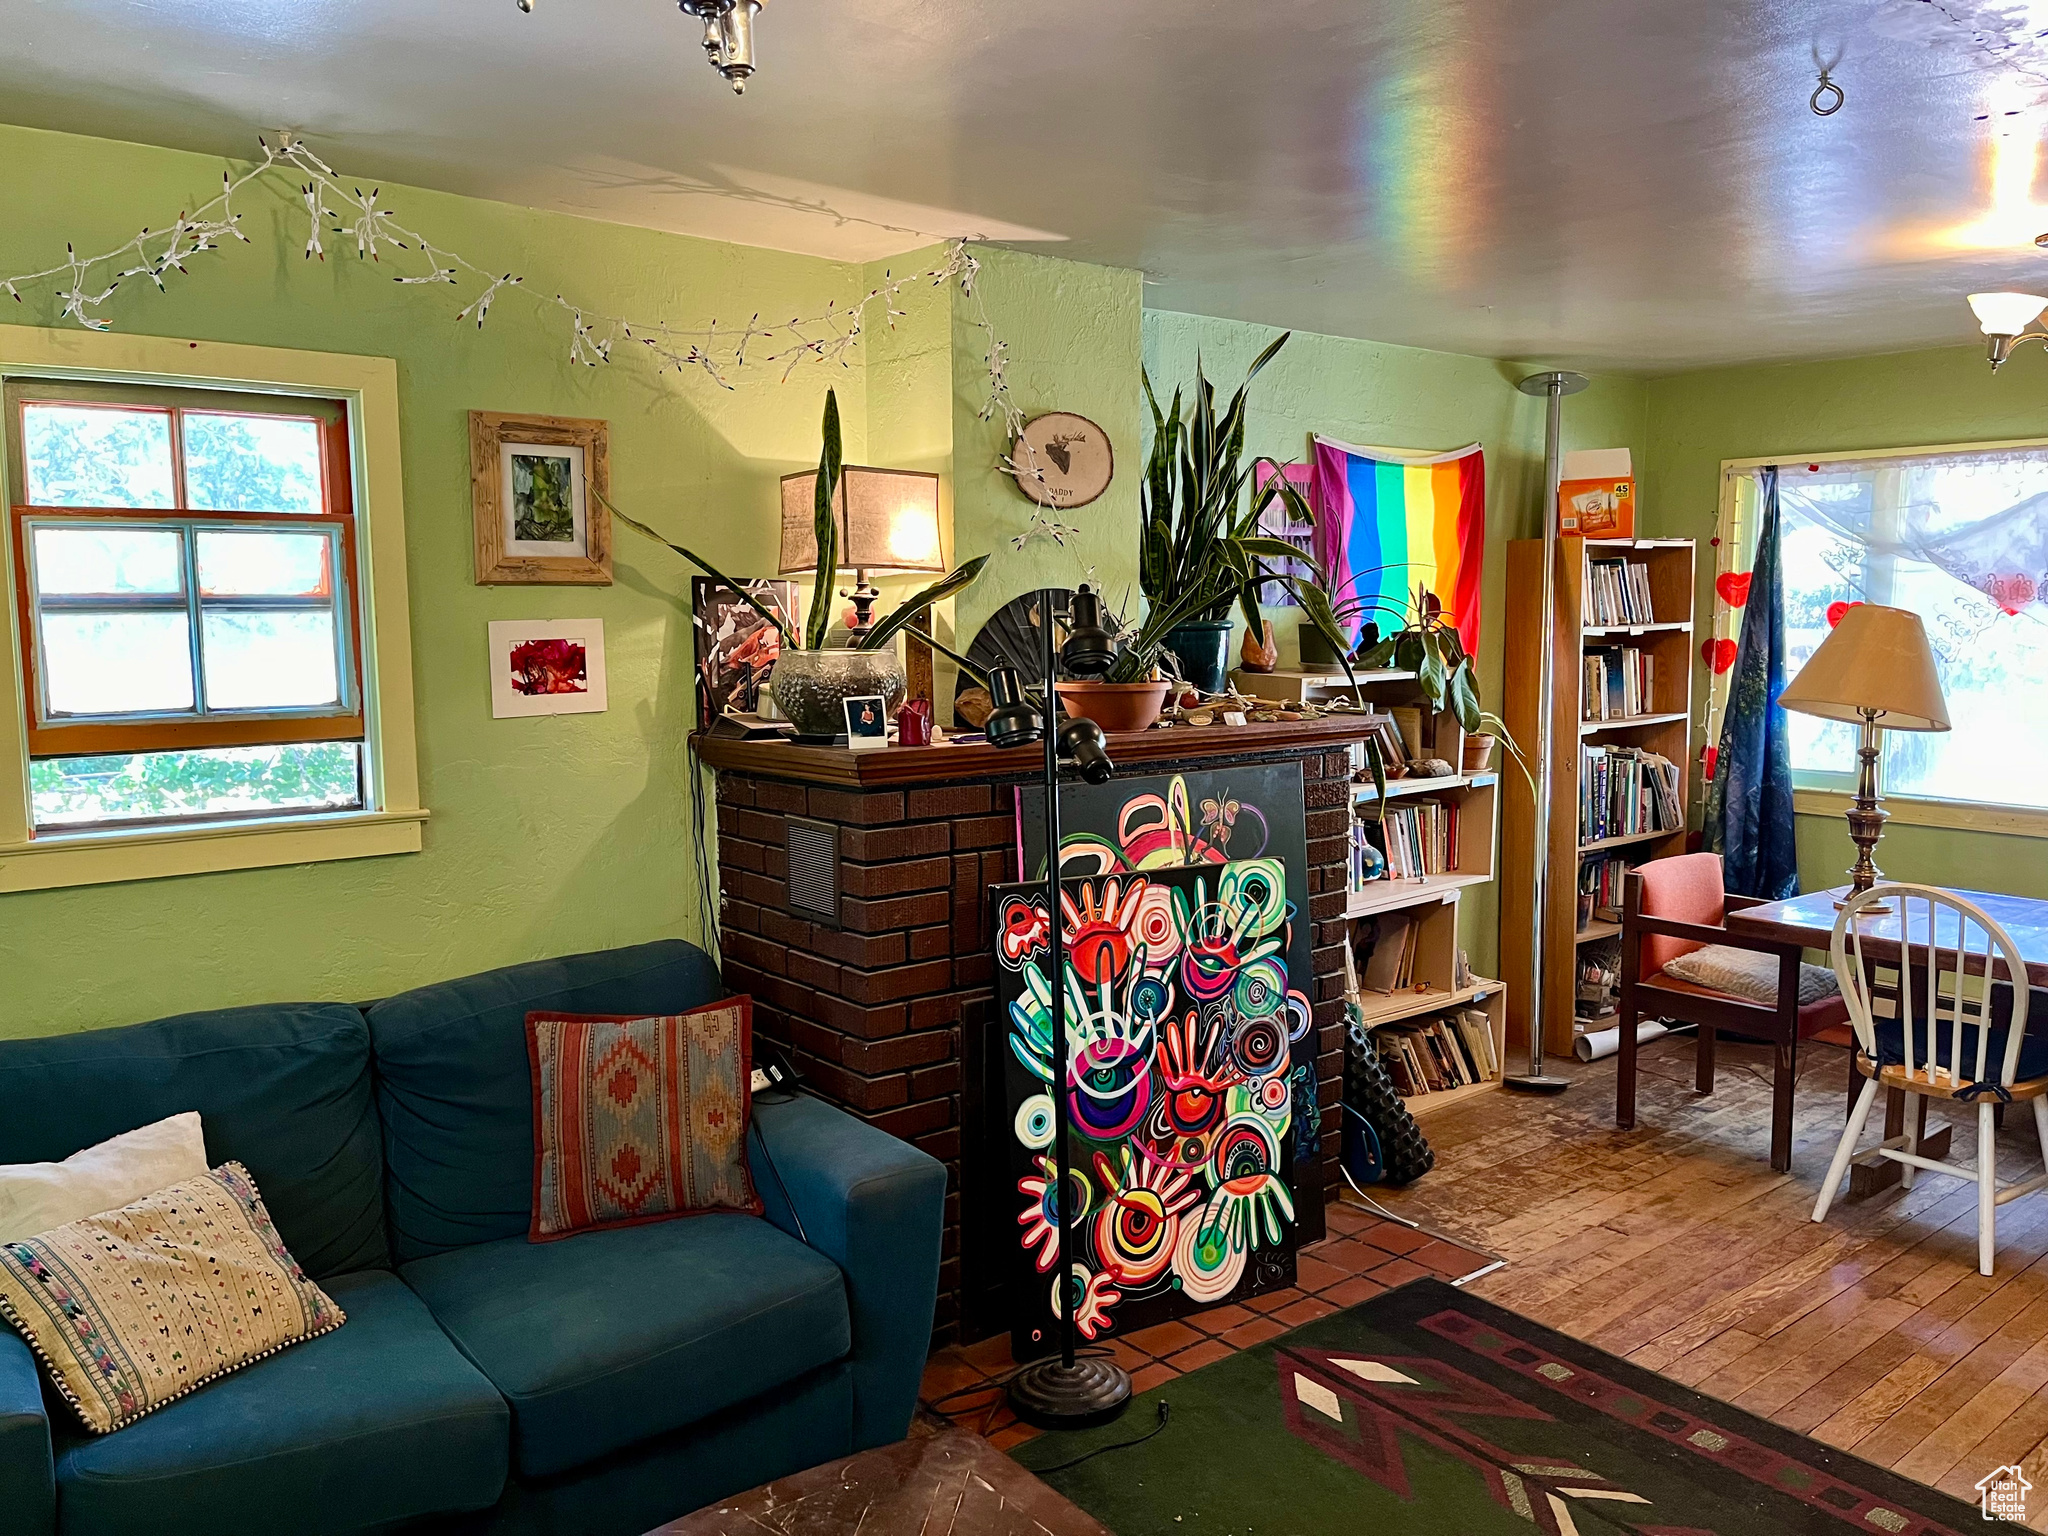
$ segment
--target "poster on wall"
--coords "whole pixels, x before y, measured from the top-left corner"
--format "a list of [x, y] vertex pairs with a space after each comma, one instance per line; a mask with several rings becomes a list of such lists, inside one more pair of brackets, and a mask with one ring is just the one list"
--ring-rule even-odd
[[598, 619], [493, 621], [488, 624], [492, 713], [494, 718], [603, 712], [607, 706], [603, 621]]
[[[1300, 762], [1282, 761], [1167, 775], [1134, 776], [1102, 785], [1068, 784], [1061, 789], [1062, 879], [1136, 873], [1184, 867], [1215, 867], [1234, 860], [1277, 859], [1282, 873], [1284, 964], [1291, 983], [1286, 1000], [1290, 1082], [1295, 1096], [1290, 1159], [1304, 1243], [1323, 1237], [1321, 1137], [1310, 992], [1312, 927], [1309, 916], [1305, 806]], [[1019, 870], [1042, 880], [1045, 870], [1045, 828], [1042, 793], [1032, 787], [1017, 790]]]
[[[716, 577], [692, 576], [693, 637], [699, 723], [704, 725], [723, 713], [755, 713], [780, 651], [780, 633], [732, 587]], [[753, 580], [745, 583], [748, 592], [787, 619], [795, 612], [793, 582], [785, 580]]]
[[[1288, 543], [1301, 552], [1299, 558], [1268, 562], [1269, 567], [1283, 574], [1313, 583], [1317, 582], [1312, 563], [1315, 522], [1295, 522], [1286, 503], [1276, 496], [1259, 510], [1258, 533]], [[1292, 463], [1279, 467], [1288, 483], [1313, 504], [1313, 464]], [[1263, 605], [1277, 607], [1298, 607], [1292, 588], [1274, 580], [1262, 584], [1257, 599]], [[1275, 471], [1275, 465], [1261, 460], [1254, 468], [1254, 499], [1265, 490]]]
[[[1055, 1347], [1061, 1307], [1072, 1306], [1080, 1337], [1096, 1342], [1211, 1306], [1293, 1285], [1298, 1229], [1293, 1191], [1287, 897], [1281, 860], [1261, 858], [1061, 881], [1060, 913], [1047, 914], [1043, 885], [1008, 885], [995, 891], [996, 998], [1005, 1044], [1003, 1109], [1009, 1128], [1011, 1347], [1021, 1361]], [[1060, 1264], [1055, 1091], [1066, 1097], [1072, 1249]], [[1050, 1010], [1054, 984], [1062, 987], [1068, 1048], [1067, 1078], [1057, 1084]], [[1051, 921], [1060, 920], [1067, 949], [1061, 978], [1049, 976]]]

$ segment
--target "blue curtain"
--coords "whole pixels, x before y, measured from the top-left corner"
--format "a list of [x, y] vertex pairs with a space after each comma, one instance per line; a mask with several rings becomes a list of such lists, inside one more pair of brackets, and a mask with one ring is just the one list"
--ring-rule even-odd
[[1759, 473], [1761, 519], [1748, 600], [1745, 608], [1717, 758], [1717, 774], [1708, 794], [1703, 845], [1723, 855], [1725, 889], [1731, 893], [1775, 900], [1799, 894], [1787, 715], [1777, 702], [1785, 685], [1783, 595], [1780, 559], [1778, 472], [1774, 465]]

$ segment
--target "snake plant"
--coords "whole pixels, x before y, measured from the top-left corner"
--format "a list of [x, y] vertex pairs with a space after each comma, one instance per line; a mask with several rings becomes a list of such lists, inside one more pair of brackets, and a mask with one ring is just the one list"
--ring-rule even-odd
[[[1297, 524], [1314, 524], [1314, 513], [1276, 461], [1265, 456], [1244, 460], [1248, 390], [1254, 378], [1291, 338], [1286, 332], [1254, 359], [1243, 382], [1221, 411], [1199, 361], [1191, 400], [1177, 387], [1169, 409], [1162, 411], [1148, 373], [1142, 378], [1154, 429], [1141, 491], [1140, 584], [1149, 607], [1146, 619], [1123, 642], [1109, 681], [1136, 681], [1147, 675], [1165, 652], [1167, 634], [1183, 622], [1221, 619], [1238, 606], [1255, 634], [1261, 630], [1258, 590], [1270, 581], [1284, 586], [1340, 656], [1348, 649], [1325, 592], [1284, 570], [1301, 552], [1286, 541], [1259, 533], [1260, 515], [1278, 500]], [[1265, 485], [1246, 498], [1262, 465], [1271, 471]]]

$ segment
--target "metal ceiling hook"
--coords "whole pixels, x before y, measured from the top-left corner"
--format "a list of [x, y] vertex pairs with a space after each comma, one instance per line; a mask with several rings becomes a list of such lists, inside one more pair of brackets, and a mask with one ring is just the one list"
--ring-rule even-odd
[[[1819, 74], [1819, 82], [1809, 101], [1810, 108], [1815, 115], [1824, 117], [1832, 115], [1841, 109], [1846, 99], [1843, 89], [1831, 79], [1829, 69], [1824, 67]], [[1828, 104], [1823, 105], [1823, 98], [1828, 98]]]

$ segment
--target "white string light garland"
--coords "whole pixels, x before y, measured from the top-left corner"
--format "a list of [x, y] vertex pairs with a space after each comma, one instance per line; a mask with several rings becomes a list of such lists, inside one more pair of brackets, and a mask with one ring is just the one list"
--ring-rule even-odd
[[[784, 381], [804, 364], [835, 361], [846, 367], [864, 334], [870, 310], [879, 305], [888, 325], [907, 314], [896, 302], [912, 286], [955, 284], [972, 307], [970, 318], [985, 337], [989, 392], [979, 419], [997, 420], [1022, 454], [1001, 457], [1002, 472], [1045, 485], [1045, 470], [1021, 435], [1026, 418], [1008, 389], [1006, 345], [998, 336], [978, 287], [980, 262], [964, 239], [951, 240], [935, 266], [897, 279], [892, 272], [851, 306], [829, 305], [825, 313], [766, 323], [757, 312], [742, 326], [679, 327], [664, 321], [634, 320], [585, 308], [560, 293], [548, 298], [526, 287], [518, 274], [488, 270], [400, 222], [379, 200], [380, 189], [353, 188], [296, 136], [258, 139], [262, 157], [239, 175], [223, 174], [221, 194], [160, 228], [145, 228], [131, 240], [97, 256], [80, 256], [69, 242], [63, 264], [0, 279], [0, 288], [19, 302], [39, 288], [52, 287], [64, 318], [94, 332], [113, 329], [101, 312], [124, 282], [141, 276], [162, 292], [169, 273], [188, 274], [187, 260], [234, 242], [249, 243], [234, 198], [251, 183], [289, 173], [298, 185], [308, 222], [305, 258], [326, 260], [325, 235], [353, 243], [356, 256], [381, 263], [386, 252], [405, 252], [425, 269], [393, 277], [401, 285], [481, 283], [482, 289], [455, 317], [482, 327], [495, 301], [509, 289], [530, 297], [544, 314], [552, 306], [568, 319], [570, 360], [590, 367], [609, 363], [620, 343], [642, 347], [660, 371], [700, 370], [722, 388], [733, 389], [731, 377], [750, 365], [779, 366]], [[1020, 550], [1041, 539], [1063, 546], [1075, 530], [1034, 499], [1026, 531], [1010, 541]]]

